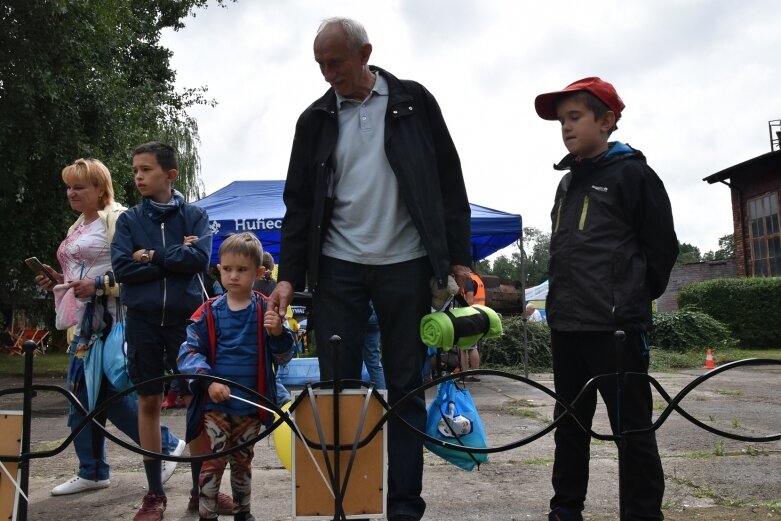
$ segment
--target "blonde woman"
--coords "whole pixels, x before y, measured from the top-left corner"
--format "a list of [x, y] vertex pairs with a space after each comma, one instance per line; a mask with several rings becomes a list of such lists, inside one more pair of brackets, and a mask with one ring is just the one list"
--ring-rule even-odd
[[[62, 170], [62, 178], [67, 188], [67, 197], [71, 207], [79, 216], [69, 229], [67, 235], [57, 250], [57, 258], [62, 269], [60, 274], [50, 266], [43, 265], [59, 284], [42, 275], [36, 276], [36, 283], [51, 292], [57, 284], [59, 290], [73, 290], [78, 310], [72, 328], [74, 336], [69, 349], [68, 385], [83, 405], [88, 403], [83, 360], [84, 349], [89, 347], [89, 335], [82, 336], [81, 323], [85, 313], [94, 313], [95, 334], [100, 332], [105, 305], [114, 320], [119, 300], [119, 285], [113, 285], [106, 275], [111, 269], [111, 243], [117, 218], [126, 208], [114, 201], [111, 175], [107, 167], [98, 159], [79, 159]], [[109, 466], [106, 461], [105, 442], [102, 432], [90, 426], [82, 430], [74, 440], [74, 446], [79, 462], [78, 474], [52, 489], [52, 495], [64, 495], [109, 487]], [[120, 430], [139, 444], [137, 399], [126, 396], [121, 400], [114, 402], [101, 420], [109, 419]], [[161, 426], [164, 452], [179, 455], [184, 451], [185, 443], [174, 436], [165, 426]], [[68, 425], [72, 428], [78, 426], [84, 418], [81, 412], [70, 407]], [[116, 392], [104, 377], [98, 401]], [[162, 479], [167, 480], [173, 473], [176, 462], [164, 462]], [[89, 310], [84, 302], [95, 301], [93, 310]]]

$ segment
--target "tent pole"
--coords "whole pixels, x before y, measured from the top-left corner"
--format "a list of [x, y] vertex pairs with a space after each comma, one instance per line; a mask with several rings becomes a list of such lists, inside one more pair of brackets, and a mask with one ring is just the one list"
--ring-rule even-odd
[[523, 332], [524, 373], [525, 378], [529, 379], [528, 356], [528, 336], [526, 324], [528, 319], [525, 307], [526, 305], [525, 291], [526, 287], [525, 274], [525, 264], [526, 256], [523, 244], [523, 232], [518, 242], [521, 255], [520, 269], [521, 295], [522, 318], [521, 325]]

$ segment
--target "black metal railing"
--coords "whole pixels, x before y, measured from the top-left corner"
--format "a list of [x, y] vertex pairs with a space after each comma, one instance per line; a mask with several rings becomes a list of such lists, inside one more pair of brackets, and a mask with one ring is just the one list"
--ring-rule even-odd
[[[283, 423], [288, 424], [293, 435], [313, 450], [334, 453], [333, 465], [325, 458], [331, 490], [335, 491], [334, 520], [345, 519], [341, 503], [350, 473], [350, 462], [344, 472], [344, 479], [338, 462], [340, 451], [351, 452], [353, 456], [358, 449], [368, 444], [382, 429], [392, 415], [397, 416], [401, 423], [425, 439], [453, 450], [474, 453], [495, 453], [507, 451], [529, 444], [553, 431], [567, 415], [572, 415], [576, 423], [593, 438], [617, 442], [618, 447], [619, 473], [619, 513], [623, 519], [623, 495], [621, 491], [621, 478], [625, 441], [629, 437], [658, 430], [672, 413], [676, 412], [696, 426], [715, 435], [739, 441], [761, 443], [781, 440], [781, 432], [760, 436], [747, 436], [721, 430], [700, 421], [680, 406], [681, 401], [701, 384], [727, 371], [741, 367], [781, 365], [781, 360], [763, 359], [746, 359], [725, 364], [694, 379], [674, 396], [670, 395], [655, 378], [645, 373], [623, 372], [601, 375], [589, 380], [572, 403], [564, 402], [554, 391], [539, 383], [526, 377], [503, 371], [488, 369], [472, 370], [441, 376], [407, 394], [391, 407], [370, 383], [355, 380], [339, 379], [309, 384], [285, 412], [265, 397], [246, 387], [217, 377], [202, 375], [174, 375], [157, 378], [149, 382], [169, 381], [182, 378], [215, 381], [243, 391], [256, 400], [258, 404], [280, 416], [270, 427], [242, 444], [223, 451], [205, 455], [188, 457], [167, 455], [149, 451], [121, 439], [109, 432], [97, 419], [114, 402], [135, 391], [133, 387], [113, 395], [97, 405], [93, 411], [88, 411], [73, 393], [57, 385], [33, 383], [33, 362], [35, 345], [30, 341], [24, 344], [25, 366], [23, 387], [0, 390], [0, 397], [13, 394], [23, 394], [23, 424], [19, 455], [0, 455], [0, 462], [14, 462], [19, 464], [20, 477], [18, 485], [20, 493], [17, 505], [17, 521], [27, 521], [29, 478], [29, 465], [31, 460], [52, 457], [66, 449], [80, 431], [90, 425], [100, 429], [107, 439], [126, 449], [144, 456], [179, 462], [202, 461], [227, 455], [256, 443], [269, 435]], [[564, 412], [540, 430], [518, 440], [498, 446], [476, 448], [443, 442], [412, 426], [396, 413], [398, 409], [421, 392], [447, 381], [476, 375], [493, 375], [520, 382], [547, 395], [563, 407]], [[340, 444], [337, 430], [338, 409], [334, 411], [334, 444], [325, 444], [322, 435], [317, 440], [304, 437], [289, 416], [303, 400], [313, 400], [313, 389], [327, 389], [337, 395], [343, 388], [364, 387], [378, 400], [386, 412], [361, 440], [354, 439], [348, 444]], [[652, 424], [645, 429], [625, 430], [619, 424], [612, 435], [601, 434], [583, 426], [574, 413], [581, 398], [595, 389], [599, 381], [606, 378], [616, 379], [619, 388], [627, 378], [639, 378], [648, 381], [668, 404]], [[32, 400], [37, 391], [49, 391], [61, 394], [84, 415], [83, 421], [72, 429], [71, 434], [55, 448], [37, 452], [30, 452]], [[332, 402], [338, 408], [339, 399]]]

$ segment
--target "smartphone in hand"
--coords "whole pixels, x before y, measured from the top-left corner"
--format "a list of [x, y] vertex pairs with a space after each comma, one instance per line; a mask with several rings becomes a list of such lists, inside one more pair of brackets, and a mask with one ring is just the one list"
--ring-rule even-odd
[[54, 284], [58, 284], [58, 280], [47, 270], [44, 267], [37, 257], [32, 257], [24, 260], [29, 269], [36, 275], [40, 274], [45, 276], [51, 280]]

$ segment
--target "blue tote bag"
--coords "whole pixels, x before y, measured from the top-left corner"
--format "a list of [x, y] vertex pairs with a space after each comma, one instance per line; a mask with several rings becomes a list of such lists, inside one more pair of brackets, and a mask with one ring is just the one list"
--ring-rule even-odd
[[[444, 442], [465, 447], [486, 448], [487, 444], [485, 432], [481, 420], [470, 393], [467, 389], [458, 387], [454, 380], [447, 380], [439, 385], [437, 395], [429, 407], [427, 413], [426, 434]], [[488, 455], [484, 453], [472, 453], [451, 449], [426, 439], [423, 443], [427, 449], [451, 463], [465, 470], [470, 471], [477, 466], [488, 461]]]
[[117, 298], [117, 319], [110, 331], [104, 342], [103, 348], [102, 369], [107, 379], [111, 385], [117, 392], [125, 390], [133, 385], [129, 377], [127, 369], [127, 350], [125, 338], [125, 322], [120, 301]]

